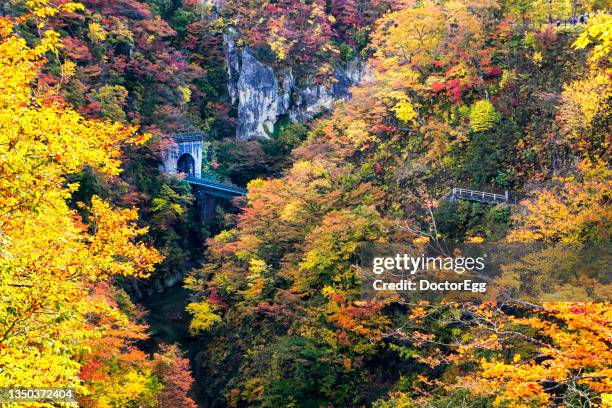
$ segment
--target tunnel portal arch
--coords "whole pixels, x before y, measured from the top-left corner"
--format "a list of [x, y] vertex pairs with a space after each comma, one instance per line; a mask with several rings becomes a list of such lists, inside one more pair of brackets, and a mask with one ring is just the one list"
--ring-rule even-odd
[[188, 153], [184, 153], [178, 158], [176, 166], [177, 172], [184, 173], [188, 176], [193, 177], [195, 176], [195, 160], [192, 155]]
[[198, 133], [175, 134], [166, 138], [170, 141], [168, 148], [164, 149], [163, 162], [164, 169], [170, 174], [175, 174], [179, 172], [185, 173], [191, 177], [200, 178], [202, 169], [203, 139], [203, 134]]

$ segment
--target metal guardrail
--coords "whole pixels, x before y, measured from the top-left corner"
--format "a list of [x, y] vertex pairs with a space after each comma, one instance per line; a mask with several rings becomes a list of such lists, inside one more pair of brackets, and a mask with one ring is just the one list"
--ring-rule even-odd
[[191, 184], [201, 186], [215, 190], [224, 192], [229, 193], [233, 195], [246, 195], [248, 191], [244, 188], [239, 187], [234, 185], [219, 182], [215, 180], [206, 178], [199, 178], [188, 176], [184, 180]]
[[506, 203], [510, 202], [507, 190], [504, 195], [479, 191], [460, 188], [452, 188], [450, 196], [450, 200], [459, 199], [464, 199], [474, 201], [489, 203]]

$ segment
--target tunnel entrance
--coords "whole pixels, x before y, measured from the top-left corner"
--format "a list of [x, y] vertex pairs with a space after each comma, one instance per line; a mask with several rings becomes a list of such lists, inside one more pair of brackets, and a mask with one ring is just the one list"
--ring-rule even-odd
[[177, 171], [186, 174], [191, 177], [195, 176], [195, 161], [193, 157], [189, 154], [184, 154], [179, 157], [177, 164]]

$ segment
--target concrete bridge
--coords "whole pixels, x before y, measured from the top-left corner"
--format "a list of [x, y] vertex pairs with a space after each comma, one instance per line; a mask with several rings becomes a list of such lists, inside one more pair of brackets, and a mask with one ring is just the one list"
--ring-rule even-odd
[[202, 174], [203, 161], [208, 160], [204, 155], [203, 142], [205, 134], [198, 132], [191, 132], [164, 136], [172, 140], [172, 144], [163, 152], [163, 167], [170, 175], [177, 175], [181, 174], [185, 176], [184, 180], [192, 186], [199, 210], [204, 220], [209, 221], [215, 218], [216, 199], [220, 198], [230, 200], [235, 197], [246, 195], [247, 189], [216, 180], [214, 176]]

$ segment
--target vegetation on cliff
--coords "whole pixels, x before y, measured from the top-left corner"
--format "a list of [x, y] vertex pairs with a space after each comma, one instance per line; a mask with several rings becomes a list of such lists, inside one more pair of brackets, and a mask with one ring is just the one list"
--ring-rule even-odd
[[[307, 140], [293, 153], [294, 163], [282, 178], [251, 181], [246, 201], [233, 226], [207, 242], [210, 263], [189, 277], [187, 284], [201, 296], [201, 302], [192, 305], [195, 331], [206, 331], [207, 347], [202, 351], [209, 395], [217, 406], [374, 406], [381, 407], [444, 406], [573, 406], [577, 404], [603, 404], [610, 391], [609, 303], [492, 304], [488, 303], [407, 304], [394, 297], [365, 301], [361, 298], [361, 251], [370, 243], [420, 242], [438, 238], [467, 242], [557, 242], [608, 241], [610, 232], [609, 122], [610, 118], [610, 48], [605, 39], [611, 20], [609, 14], [592, 17], [588, 26], [564, 28], [546, 24], [538, 5], [490, 1], [405, 2], [379, 19], [371, 35], [373, 78], [353, 89], [351, 101], [340, 102], [332, 116], [315, 122]], [[438, 201], [447, 188], [459, 184], [519, 191], [528, 196], [524, 212], [513, 214], [508, 207]], [[540, 274], [549, 269], [552, 255], [541, 253]], [[589, 292], [594, 299], [609, 299], [595, 287]]]

